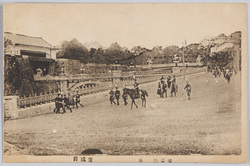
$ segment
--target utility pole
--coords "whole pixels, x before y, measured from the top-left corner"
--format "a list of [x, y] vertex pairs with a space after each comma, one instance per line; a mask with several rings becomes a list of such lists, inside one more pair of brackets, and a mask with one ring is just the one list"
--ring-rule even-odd
[[186, 39], [184, 45], [183, 50], [183, 58], [182, 56], [183, 62], [183, 77], [185, 81], [185, 54], [184, 56], [185, 52], [184, 50], [186, 46]]

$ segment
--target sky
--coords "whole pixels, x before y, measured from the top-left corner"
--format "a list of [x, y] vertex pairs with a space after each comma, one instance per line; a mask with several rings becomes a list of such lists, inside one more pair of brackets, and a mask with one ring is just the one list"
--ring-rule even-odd
[[156, 46], [162, 46], [175, 45], [182, 46], [186, 39], [187, 44], [200, 42], [201, 40], [212, 36], [216, 36], [222, 33], [228, 35], [236, 31], [245, 31], [246, 25], [246, 5], [242, 4], [4, 4], [4, 22], [3, 24], [4, 32], [9, 32], [33, 36], [41, 37], [54, 46], [59, 45], [66, 40], [68, 41], [75, 38], [82, 43], [98, 41], [103, 47], [109, 47], [111, 43], [117, 42], [122, 46], [130, 48], [134, 46], [142, 46], [150, 49]]

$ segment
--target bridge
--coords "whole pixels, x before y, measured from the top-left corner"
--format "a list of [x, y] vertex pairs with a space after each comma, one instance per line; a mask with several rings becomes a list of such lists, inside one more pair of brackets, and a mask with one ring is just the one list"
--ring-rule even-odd
[[[138, 73], [132, 73], [126, 75], [114, 76], [110, 75], [110, 73], [105, 74], [101, 74], [94, 77], [90, 75], [66, 76], [58, 76], [52, 77], [44, 76], [46, 77], [35, 78], [36, 81], [53, 81], [57, 82], [58, 86], [62, 88], [65, 93], [70, 93], [71, 96], [75, 96], [77, 92], [83, 97], [87, 100], [88, 95], [95, 94], [106, 91], [112, 86], [117, 86], [121, 88], [123, 85], [128, 86], [132, 86], [134, 82], [133, 75]], [[13, 119], [39, 115], [42, 114], [53, 112], [54, 107], [55, 107], [53, 102], [57, 94], [56, 90], [55, 92], [46, 93], [38, 95], [34, 94], [29, 96], [20, 97], [16, 96], [4, 96], [4, 111], [5, 119]], [[150, 72], [144, 72], [144, 75], [135, 75], [139, 84], [143, 84], [153, 82], [159, 80], [162, 75], [165, 77], [170, 74], [168, 73], [163, 74], [161, 73], [150, 74]], [[186, 75], [198, 73], [206, 71], [206, 68], [194, 68], [186, 71]], [[179, 72], [174, 74], [178, 77], [182, 76], [183, 73]], [[143, 74], [139, 72], [138, 74]], [[88, 101], [91, 103], [92, 101]]]

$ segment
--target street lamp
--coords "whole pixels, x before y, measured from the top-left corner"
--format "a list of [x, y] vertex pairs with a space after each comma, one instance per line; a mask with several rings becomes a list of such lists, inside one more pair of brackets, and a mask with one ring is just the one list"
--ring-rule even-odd
[[81, 74], [84, 74], [85, 69], [83, 63], [81, 66]]
[[185, 51], [186, 43], [186, 39], [184, 45], [183, 50], [183, 55], [182, 53], [183, 57], [182, 55], [183, 67], [183, 76], [185, 80]]

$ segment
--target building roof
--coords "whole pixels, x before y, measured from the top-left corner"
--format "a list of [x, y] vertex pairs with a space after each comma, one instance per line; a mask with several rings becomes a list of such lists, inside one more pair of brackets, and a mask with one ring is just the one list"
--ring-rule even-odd
[[28, 36], [20, 34], [16, 34], [9, 32], [4, 32], [4, 37], [5, 37], [10, 40], [14, 44], [24, 45], [33, 46], [49, 48], [53, 49], [54, 47], [43, 39], [42, 37], [38, 37]]

